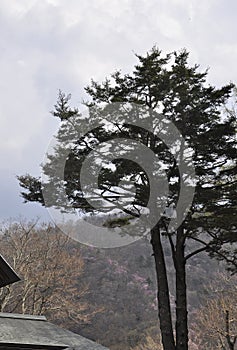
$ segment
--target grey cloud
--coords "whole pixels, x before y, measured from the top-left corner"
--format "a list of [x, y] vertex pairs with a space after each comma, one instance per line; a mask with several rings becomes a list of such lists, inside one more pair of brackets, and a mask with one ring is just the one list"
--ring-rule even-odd
[[[200, 63], [203, 70], [210, 66], [210, 83], [223, 84], [230, 81], [236, 81], [237, 67], [236, 69], [237, 53], [235, 41], [236, 23], [235, 16], [237, 4], [233, 1], [213, 0], [208, 1], [180, 0], [153, 0], [149, 1], [125, 0], [93, 0], [89, 2], [85, 0], [44, 0], [40, 1], [26, 0], [19, 1], [15, 0], [1, 0], [0, 27], [1, 31], [0, 44], [1, 53], [0, 60], [0, 116], [1, 120], [0, 141], [1, 152], [0, 159], [0, 170], [9, 169], [2, 179], [3, 195], [1, 202], [5, 203], [3, 213], [19, 212], [28, 215], [29, 206], [19, 205], [19, 189], [16, 185], [14, 174], [29, 172], [40, 174], [39, 165], [49, 142], [58, 124], [49, 114], [55, 104], [58, 88], [72, 93], [73, 103], [78, 104], [85, 95], [83, 88], [87, 85], [92, 77], [97, 80], [102, 79], [116, 69], [120, 69], [124, 72], [130, 71], [135, 62], [134, 52], [143, 54], [155, 44], [165, 51], [172, 51], [185, 47], [191, 52], [189, 60], [193, 63]], [[15, 191], [15, 200], [17, 204], [14, 209], [14, 201], [8, 202], [6, 187]], [[11, 191], [12, 200], [14, 195]]]

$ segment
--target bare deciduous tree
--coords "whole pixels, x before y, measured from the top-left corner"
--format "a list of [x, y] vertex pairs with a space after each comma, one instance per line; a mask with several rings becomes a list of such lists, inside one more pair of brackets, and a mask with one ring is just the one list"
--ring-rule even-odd
[[11, 264], [14, 269], [21, 276], [21, 281], [12, 285], [5, 287], [0, 290], [0, 311], [26, 313], [39, 315], [44, 314], [50, 319], [60, 324], [65, 324], [68, 326], [76, 322], [88, 322], [95, 312], [99, 311], [89, 305], [84, 297], [88, 292], [88, 287], [80, 283], [80, 278], [83, 272], [83, 260], [80, 253], [80, 248], [71, 242], [69, 237], [63, 234], [53, 226], [48, 224], [44, 224], [38, 225], [36, 221], [32, 222], [22, 221], [2, 224], [1, 228], [0, 243], [0, 249], [1, 253]]
[[224, 349], [229, 350], [234, 350], [237, 343], [237, 306], [236, 302], [237, 298], [237, 276], [231, 276], [227, 273], [218, 273], [216, 277], [215, 283], [208, 287], [210, 295], [206, 303], [197, 313], [193, 327], [200, 344], [201, 348], [207, 348], [210, 350]]

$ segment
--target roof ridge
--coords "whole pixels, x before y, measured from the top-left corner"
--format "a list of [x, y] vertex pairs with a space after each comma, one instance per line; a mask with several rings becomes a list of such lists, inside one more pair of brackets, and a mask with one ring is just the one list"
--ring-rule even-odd
[[0, 317], [2, 318], [6, 318], [21, 319], [38, 320], [43, 321], [47, 321], [46, 317], [42, 315], [36, 315], [24, 314], [12, 313], [8, 313], [0, 312]]

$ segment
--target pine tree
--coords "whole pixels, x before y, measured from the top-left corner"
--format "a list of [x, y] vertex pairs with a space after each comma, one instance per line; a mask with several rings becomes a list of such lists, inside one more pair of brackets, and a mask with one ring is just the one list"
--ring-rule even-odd
[[[89, 117], [93, 120], [99, 113], [106, 113], [106, 107], [116, 103], [130, 103], [149, 108], [152, 112], [152, 125], [156, 126], [156, 112], [160, 113], [178, 129], [189, 146], [193, 151], [191, 155], [197, 178], [192, 205], [179, 227], [174, 231], [170, 225], [171, 219], [164, 215], [150, 231], [157, 276], [158, 313], [164, 350], [188, 350], [188, 320], [186, 274], [186, 262], [195, 255], [204, 251], [226, 262], [231, 269], [237, 268], [236, 252], [233, 248], [236, 240], [236, 117], [231, 113], [223, 113], [223, 107], [231, 95], [234, 85], [228, 84], [220, 88], [216, 88], [207, 84], [207, 71], [199, 72], [199, 65], [189, 67], [188, 62], [188, 54], [186, 50], [165, 55], [155, 47], [144, 56], [137, 55], [138, 62], [132, 74], [123, 75], [118, 71], [100, 84], [94, 81], [85, 89], [92, 100], [86, 103], [93, 111]], [[92, 130], [84, 136], [80, 129], [82, 116], [78, 110], [69, 108], [69, 97], [61, 93], [53, 114], [61, 120], [62, 126], [58, 135], [59, 146], [54, 155], [48, 157], [48, 163], [42, 168], [49, 182], [42, 184], [40, 180], [27, 175], [18, 177], [21, 186], [28, 191], [21, 193], [26, 201], [37, 201], [45, 205], [42, 190], [50, 192], [52, 185], [59, 190], [54, 193], [51, 204], [67, 210], [60, 196], [61, 180], [57, 178], [55, 170], [59, 158], [64, 156], [67, 148], [66, 141], [69, 134], [75, 145], [74, 150], [68, 157], [64, 173], [65, 179], [64, 185], [72, 207], [79, 208], [85, 212], [93, 211], [93, 208], [83, 193], [78, 176], [84, 160], [90, 152], [100, 143], [118, 138], [128, 138], [139, 141], [159, 156], [160, 164], [164, 165], [169, 184], [168, 205], [177, 205], [181, 186], [180, 172], [175, 159], [168, 148], [156, 134], [130, 124], [115, 124], [109, 130], [103, 125]], [[132, 208], [146, 208], [151, 188], [148, 176], [136, 163], [122, 157], [113, 161], [114, 169], [103, 166], [99, 176], [99, 187], [101, 191], [110, 191], [110, 196], [102, 198], [111, 202], [111, 196], [115, 195], [112, 186], [118, 186], [124, 178], [135, 181], [136, 194]], [[166, 268], [162, 242], [163, 237], [169, 241], [176, 278], [176, 296], [175, 331], [174, 333]], [[139, 217], [140, 211], [124, 206], [124, 212], [131, 217]], [[83, 136], [79, 140], [74, 124]], [[195, 242], [200, 245], [193, 250], [191, 242]], [[178, 152], [182, 155], [182, 144]], [[189, 186], [195, 188], [192, 181]]]

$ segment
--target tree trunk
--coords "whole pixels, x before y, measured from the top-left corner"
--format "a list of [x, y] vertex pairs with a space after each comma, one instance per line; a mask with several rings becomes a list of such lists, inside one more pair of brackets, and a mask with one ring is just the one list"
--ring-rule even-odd
[[230, 350], [234, 350], [234, 346], [236, 341], [236, 337], [234, 337], [233, 341], [231, 340], [230, 331], [230, 327], [229, 312], [230, 311], [226, 310], [226, 337], [228, 344]]
[[181, 225], [177, 231], [176, 252], [175, 256], [176, 256], [175, 262], [176, 278], [176, 350], [188, 350], [188, 321], [187, 302], [187, 298], [186, 275], [186, 264], [184, 252], [185, 246], [185, 242], [184, 231]]
[[151, 242], [153, 249], [154, 254], [156, 271], [158, 292], [157, 291], [158, 307], [158, 315], [160, 323], [160, 327], [162, 339], [162, 342], [164, 350], [176, 350], [175, 345], [173, 331], [171, 312], [170, 304], [169, 291], [165, 261], [163, 250], [160, 237], [160, 230], [157, 224], [151, 231]]

